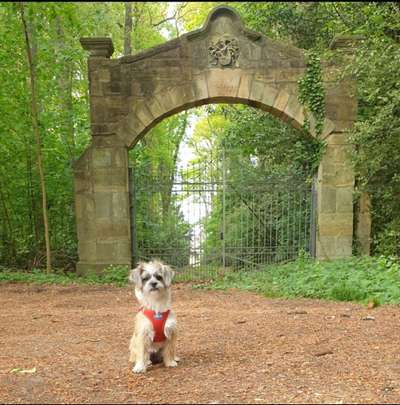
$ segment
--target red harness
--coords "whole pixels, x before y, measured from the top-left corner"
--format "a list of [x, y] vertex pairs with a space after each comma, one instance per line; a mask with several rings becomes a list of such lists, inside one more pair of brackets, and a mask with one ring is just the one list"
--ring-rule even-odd
[[164, 326], [170, 312], [170, 310], [168, 310], [164, 312], [158, 312], [151, 310], [145, 310], [141, 308], [142, 313], [149, 319], [153, 326], [154, 331], [154, 335], [153, 342], [162, 342], [166, 340], [166, 337], [164, 333]]

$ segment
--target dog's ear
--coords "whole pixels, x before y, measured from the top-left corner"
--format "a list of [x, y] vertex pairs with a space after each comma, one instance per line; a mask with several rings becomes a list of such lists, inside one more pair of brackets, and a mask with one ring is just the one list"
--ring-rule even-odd
[[162, 267], [162, 271], [164, 280], [167, 287], [169, 287], [170, 286], [175, 273], [174, 272], [168, 265], [163, 264]]
[[139, 287], [140, 289], [142, 286], [142, 280], [141, 275], [144, 270], [144, 264], [143, 262], [139, 262], [136, 268], [132, 269], [130, 272], [129, 277], [129, 281], [135, 284], [135, 286]]

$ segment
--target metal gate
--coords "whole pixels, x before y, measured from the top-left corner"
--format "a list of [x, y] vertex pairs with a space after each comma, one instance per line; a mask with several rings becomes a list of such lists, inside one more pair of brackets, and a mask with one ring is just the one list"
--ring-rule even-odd
[[150, 166], [138, 174], [134, 168], [130, 168], [130, 184], [133, 262], [158, 258], [173, 266], [180, 280], [207, 279], [231, 270], [246, 269], [260, 269], [269, 264], [293, 260], [303, 251], [315, 256], [315, 193], [313, 185], [290, 176], [268, 176], [256, 171], [257, 161], [241, 165], [240, 160], [231, 157], [226, 161], [224, 152], [218, 159], [212, 159], [178, 169], [173, 180], [165, 177], [165, 173], [154, 174]]

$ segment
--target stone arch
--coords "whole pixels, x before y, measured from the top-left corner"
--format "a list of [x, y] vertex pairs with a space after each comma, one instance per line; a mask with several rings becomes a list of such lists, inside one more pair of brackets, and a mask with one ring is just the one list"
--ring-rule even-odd
[[[303, 128], [305, 117], [304, 108], [299, 102], [297, 97], [283, 89], [278, 90], [268, 85], [250, 87], [241, 81], [242, 76], [248, 81], [246, 73], [234, 71], [235, 75], [231, 77], [227, 72], [212, 72], [207, 76], [212, 83], [218, 81], [218, 87], [212, 88], [205, 79], [201, 81], [198, 79], [192, 82], [192, 94], [187, 94], [185, 86], [180, 86], [167, 90], [162, 94], [156, 94], [145, 100], [138, 106], [131, 107], [131, 111], [118, 125], [117, 133], [119, 137], [128, 148], [132, 148], [148, 131], [158, 123], [170, 116], [185, 110], [207, 104], [223, 103], [234, 104], [246, 104], [270, 113], [298, 129]], [[322, 137], [328, 136], [334, 129], [334, 124], [329, 119], [325, 119]], [[310, 135], [316, 136], [315, 127], [311, 126]], [[312, 116], [310, 121], [314, 123]]]
[[[111, 59], [113, 47], [110, 38], [81, 38], [82, 46], [91, 53], [88, 57], [92, 143], [75, 165], [75, 193], [79, 256], [78, 271], [83, 272], [89, 269], [102, 269], [111, 264], [131, 265], [130, 223], [128, 185], [128, 150], [156, 124], [169, 116], [186, 109], [210, 103], [242, 103], [267, 111], [299, 129], [304, 125], [304, 110], [298, 99], [297, 83], [305, 69], [304, 52], [292, 46], [278, 42], [247, 29], [233, 8], [221, 6], [211, 12], [202, 28], [137, 55]], [[317, 258], [333, 258], [351, 255], [353, 228], [353, 214], [352, 197], [354, 177], [347, 159], [348, 144], [345, 132], [351, 126], [356, 114], [355, 98], [349, 93], [351, 82], [336, 82], [332, 77], [339, 66], [324, 63], [324, 82], [326, 89], [326, 116], [321, 137], [327, 141], [326, 152], [319, 167], [317, 191], [318, 197]], [[316, 137], [315, 122], [310, 115], [311, 135]]]

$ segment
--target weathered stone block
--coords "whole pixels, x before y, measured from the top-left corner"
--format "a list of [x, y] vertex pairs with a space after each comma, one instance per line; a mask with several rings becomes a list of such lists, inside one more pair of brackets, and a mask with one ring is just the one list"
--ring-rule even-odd
[[103, 90], [102, 84], [103, 84], [99, 79], [98, 73], [94, 71], [91, 75], [89, 85], [89, 93], [91, 97], [95, 97], [99, 96], [100, 97], [104, 95]]
[[112, 165], [116, 168], [123, 168], [127, 169], [128, 165], [128, 156], [127, 149], [125, 148], [114, 148], [112, 151]]
[[106, 102], [107, 101], [102, 99], [99, 97], [95, 97], [97, 98], [92, 97], [90, 105], [91, 117], [92, 124], [93, 123], [98, 123], [107, 122], [107, 116], [108, 110]]
[[253, 80], [251, 84], [251, 88], [250, 92], [249, 99], [261, 102], [263, 98], [265, 87], [266, 89], [266, 84], [262, 82], [255, 80]]
[[95, 218], [83, 218], [79, 223], [77, 227], [77, 235], [79, 240], [86, 241], [92, 241], [96, 240], [96, 227]]
[[278, 92], [274, 87], [266, 85], [265, 86], [261, 102], [266, 106], [269, 107], [271, 107], [267, 109], [270, 111], [270, 108], [272, 108], [278, 95]]
[[111, 134], [104, 134], [93, 137], [92, 141], [92, 145], [97, 148], [109, 148], [113, 149], [118, 146], [125, 146], [124, 141], [115, 133]]
[[317, 218], [318, 224], [319, 234], [322, 236], [351, 236], [353, 233], [353, 217], [352, 213], [339, 213], [331, 214], [319, 213]]
[[347, 121], [351, 121], [355, 120], [356, 116], [357, 109], [353, 102], [347, 98], [342, 97], [333, 99], [329, 98], [327, 99], [325, 111], [326, 111], [326, 115], [329, 119], [334, 120]]
[[95, 212], [95, 207], [94, 198], [92, 193], [86, 193], [84, 194], [77, 194], [75, 200], [75, 205], [77, 218], [82, 219], [86, 219], [90, 220], [94, 218]]
[[207, 72], [206, 74], [208, 86], [208, 92], [210, 97], [235, 97], [237, 96], [240, 80], [240, 70], [212, 69]]
[[136, 115], [144, 127], [147, 127], [151, 125], [154, 120], [154, 118], [145, 102], [143, 101], [139, 101], [134, 107], [132, 113]]
[[114, 263], [117, 258], [118, 261], [117, 248], [117, 242], [113, 240], [111, 241], [98, 241], [96, 244], [96, 249], [97, 261], [101, 262], [105, 262]]
[[117, 256], [121, 261], [125, 261], [130, 262], [132, 255], [132, 249], [128, 238], [124, 239], [126, 240], [120, 240], [117, 242], [117, 246], [116, 248], [117, 252]]
[[195, 96], [197, 100], [201, 100], [209, 98], [207, 81], [205, 73], [200, 75], [195, 75], [193, 78], [193, 89]]
[[335, 251], [334, 253], [336, 258], [341, 258], [348, 257], [352, 255], [352, 237], [353, 236], [350, 235], [346, 236], [339, 236], [336, 238]]
[[350, 155], [352, 146], [350, 145], [337, 145], [335, 148], [335, 163], [342, 164], [350, 163]]
[[98, 168], [111, 167], [112, 163], [112, 149], [110, 148], [95, 148], [93, 151], [93, 168]]
[[337, 188], [336, 193], [337, 198], [336, 201], [336, 211], [339, 213], [352, 213], [353, 211], [353, 188], [351, 187], [345, 187], [343, 188]]
[[330, 187], [326, 187], [322, 186], [321, 189], [319, 197], [319, 202], [318, 208], [321, 213], [335, 213], [336, 211], [336, 198], [337, 200], [336, 192], [336, 188]]
[[322, 177], [322, 180], [324, 184], [337, 187], [344, 187], [353, 186], [354, 182], [354, 176], [348, 173], [340, 171], [335, 172], [337, 173], [332, 174], [324, 173]]
[[91, 192], [91, 181], [90, 174], [88, 173], [77, 172], [75, 173], [74, 184], [74, 190], [76, 195], [83, 194]]
[[152, 98], [146, 100], [146, 104], [148, 107], [152, 115], [155, 119], [157, 119], [166, 113], [167, 111], [160, 103], [156, 97], [152, 97]]
[[334, 123], [330, 120], [326, 118], [324, 120], [322, 132], [321, 134], [321, 138], [324, 139], [330, 134], [334, 131], [335, 127]]
[[280, 116], [282, 115], [285, 109], [290, 97], [290, 95], [288, 92], [284, 91], [280, 91], [274, 103], [274, 106], [273, 106], [276, 111], [277, 115]]
[[96, 169], [93, 174], [93, 188], [94, 192], [101, 192], [112, 191], [117, 192], [122, 191], [127, 191], [127, 168], [113, 168], [111, 169]]
[[192, 87], [190, 82], [190, 84], [184, 84], [180, 86], [178, 86], [174, 88], [170, 88], [169, 91], [168, 90], [172, 103], [173, 104], [169, 107], [173, 107], [172, 109], [178, 108], [182, 106], [183, 105], [188, 104], [194, 101], [195, 99], [194, 91]]
[[110, 218], [112, 215], [112, 197], [113, 193], [109, 192], [96, 192], [94, 196], [95, 204], [95, 208], [96, 218], [100, 219], [101, 218]]
[[91, 124], [91, 126], [92, 136], [95, 137], [99, 135], [107, 135], [115, 133], [116, 125], [114, 122], [105, 122], [103, 123], [95, 123]]
[[98, 72], [98, 77], [100, 81], [102, 81], [109, 82], [111, 79], [111, 75], [109, 69], [100, 69], [96, 72]]
[[143, 124], [135, 114], [129, 114], [121, 123], [118, 128], [117, 132], [119, 137], [124, 140], [125, 144], [128, 148], [132, 147], [141, 134], [145, 130], [145, 126]]
[[338, 120], [333, 120], [335, 127], [335, 132], [346, 132], [352, 129], [353, 125], [354, 125], [354, 121]]
[[301, 116], [302, 113], [303, 115], [303, 107], [299, 102], [296, 97], [292, 96], [289, 99], [287, 104], [282, 115], [288, 117], [288, 122], [293, 122], [296, 116]]
[[249, 74], [243, 73], [242, 73], [240, 82], [238, 90], [237, 97], [241, 98], [242, 99], [248, 100], [250, 96], [250, 91], [252, 84], [253, 76]]
[[113, 213], [113, 217], [116, 218], [127, 218], [129, 215], [129, 195], [126, 191], [125, 193], [119, 192], [121, 193], [113, 193], [112, 197]]
[[87, 241], [87, 239], [84, 239], [78, 246], [78, 253], [81, 260], [88, 261], [96, 261], [97, 256], [96, 247], [96, 241]]
[[336, 133], [332, 133], [328, 136], [325, 139], [328, 145], [345, 145], [349, 143], [348, 138], [348, 134], [338, 133], [334, 132]]
[[101, 263], [92, 261], [80, 261], [77, 263], [76, 270], [78, 275], [83, 275], [89, 272], [95, 272], [99, 274], [104, 274], [105, 270], [111, 265], [119, 265], [126, 266], [131, 269], [131, 259], [124, 261], [117, 259], [110, 261]]
[[125, 222], [118, 222], [114, 219], [108, 218], [103, 218], [102, 220], [98, 220], [96, 224], [96, 231], [98, 235], [102, 235], [102, 240], [110, 240], [114, 241], [117, 239], [128, 239], [129, 235], [129, 225]]
[[173, 101], [169, 92], [169, 88], [167, 87], [161, 87], [157, 88], [157, 93], [155, 93], [154, 97], [156, 97], [163, 110], [167, 112], [171, 111], [175, 106]]
[[335, 258], [336, 250], [336, 240], [335, 236], [322, 236], [318, 234], [317, 233], [316, 248], [316, 257], [321, 260], [327, 260]]

